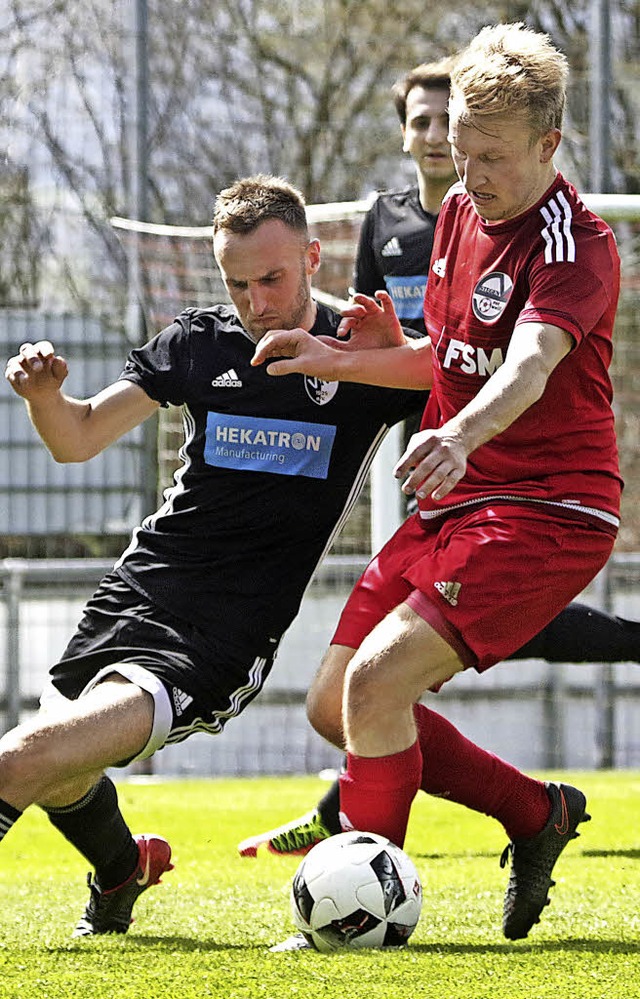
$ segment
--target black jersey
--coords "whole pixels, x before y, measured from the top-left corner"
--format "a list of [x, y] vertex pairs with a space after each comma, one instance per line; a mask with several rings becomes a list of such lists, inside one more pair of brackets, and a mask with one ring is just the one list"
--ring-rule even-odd
[[421, 207], [417, 186], [402, 190], [381, 193], [365, 216], [361, 229], [354, 272], [354, 286], [356, 291], [369, 295], [385, 287], [393, 301], [396, 312], [403, 326], [417, 330], [424, 335], [423, 305], [435, 225], [437, 216], [427, 212]]
[[[183, 407], [185, 442], [180, 452], [182, 463], [159, 511], [144, 520], [115, 568], [132, 585], [156, 603], [203, 630], [227, 633], [230, 644], [261, 637], [276, 642], [294, 618], [311, 575], [353, 506], [376, 451], [389, 426], [424, 406], [424, 393], [318, 380], [304, 375], [268, 376], [266, 366], [250, 367], [255, 346], [231, 309], [222, 305], [205, 310], [188, 310], [147, 344], [132, 351], [121, 377], [137, 384], [155, 401]], [[320, 305], [312, 334], [335, 335], [340, 316]]]

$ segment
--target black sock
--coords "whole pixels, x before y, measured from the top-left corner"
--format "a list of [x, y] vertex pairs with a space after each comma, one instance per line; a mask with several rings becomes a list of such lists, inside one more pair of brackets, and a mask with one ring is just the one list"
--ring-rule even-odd
[[337, 779], [331, 785], [329, 789], [318, 803], [317, 808], [318, 812], [323, 823], [332, 835], [338, 834], [342, 831], [339, 818], [339, 783]]
[[138, 862], [138, 850], [137, 845], [119, 809], [116, 787], [105, 774], [86, 795], [74, 804], [61, 808], [48, 808], [44, 809], [53, 825], [64, 835], [95, 868], [97, 881], [103, 890], [117, 887], [128, 879], [135, 870]]
[[575, 601], [569, 605], [536, 636], [508, 658], [515, 659], [530, 658], [541, 658], [551, 662], [596, 662], [606, 663], [630, 661], [640, 662], [640, 622], [631, 621], [605, 613]]
[[12, 826], [22, 814], [22, 812], [0, 798], [0, 842]]

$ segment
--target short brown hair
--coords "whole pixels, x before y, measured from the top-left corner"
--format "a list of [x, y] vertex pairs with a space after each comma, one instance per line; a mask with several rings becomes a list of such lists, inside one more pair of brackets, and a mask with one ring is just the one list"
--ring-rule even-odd
[[567, 57], [553, 46], [548, 35], [535, 32], [520, 22], [484, 27], [460, 55], [452, 72], [451, 85], [451, 106], [456, 109], [460, 108], [463, 121], [488, 115], [505, 114], [520, 115], [527, 119], [535, 133], [541, 135], [553, 128], [561, 128], [566, 97], [568, 66]]
[[237, 233], [249, 233], [267, 220], [278, 219], [291, 228], [300, 232], [303, 237], [308, 240], [308, 229], [304, 197], [300, 191], [283, 178], [265, 174], [258, 174], [237, 180], [230, 186], [218, 193], [215, 201], [213, 217], [213, 228], [214, 234], [221, 230]]
[[393, 85], [392, 93], [396, 110], [402, 125], [406, 125], [406, 103], [409, 92], [416, 86], [431, 89], [449, 90], [451, 73], [456, 60], [456, 56], [448, 56], [436, 61], [421, 64], [415, 67]]

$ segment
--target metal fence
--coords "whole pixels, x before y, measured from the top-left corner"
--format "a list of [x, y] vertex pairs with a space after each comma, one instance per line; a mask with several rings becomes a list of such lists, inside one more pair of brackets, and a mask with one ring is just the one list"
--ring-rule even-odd
[[[150, 470], [155, 480], [155, 447], [148, 447], [145, 427], [138, 427], [89, 463], [60, 465], [54, 462], [26, 416], [24, 404], [5, 380], [0, 379], [0, 425], [3, 429], [0, 445], [0, 535], [5, 537], [61, 536], [66, 535], [94, 537], [128, 534], [149, 506], [148, 484], [141, 471], [152, 457], [154, 468]], [[49, 315], [32, 310], [0, 309], [0, 356], [8, 358], [26, 341], [50, 340], [58, 352], [68, 360], [70, 372], [64, 389], [79, 398], [89, 397], [119, 377], [130, 346], [122, 331], [90, 316]]]
[[[526, 769], [617, 767], [640, 767], [640, 668], [636, 665], [549, 664], [530, 660], [501, 664], [480, 677], [473, 670], [457, 677], [429, 702], [480, 744]], [[159, 752], [152, 761], [154, 773], [166, 775], [212, 775], [313, 772], [339, 765], [340, 755], [309, 729], [304, 712], [304, 694], [330, 636], [342, 603], [362, 567], [362, 560], [333, 556], [326, 560], [309, 590], [300, 615], [285, 638], [272, 675], [260, 697], [218, 737], [199, 736]], [[6, 730], [36, 709], [49, 666], [62, 652], [80, 614], [83, 603], [111, 562], [98, 559], [33, 560], [8, 558], [0, 563], [0, 675], [1, 679], [0, 726]], [[630, 618], [640, 618], [640, 553], [616, 554], [585, 595], [587, 601]]]

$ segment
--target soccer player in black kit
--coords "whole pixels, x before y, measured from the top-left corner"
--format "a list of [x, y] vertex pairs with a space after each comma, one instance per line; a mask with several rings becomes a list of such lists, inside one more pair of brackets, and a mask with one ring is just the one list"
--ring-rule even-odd
[[309, 237], [302, 196], [282, 179], [260, 176], [240, 180], [217, 196], [214, 214], [214, 252], [233, 304], [187, 311], [145, 345], [131, 351], [120, 379], [86, 401], [62, 393], [68, 366], [49, 343], [24, 344], [7, 365], [6, 377], [24, 400], [33, 423], [57, 462], [85, 461], [166, 405], [183, 407], [185, 435], [181, 465], [160, 509], [135, 529], [130, 544], [89, 602], [61, 660], [51, 668], [51, 687], [38, 714], [0, 739], [0, 839], [29, 805], [37, 804], [94, 869], [89, 901], [74, 936], [127, 932], [135, 899], [171, 868], [171, 847], [160, 835], [133, 836], [118, 806], [116, 789], [104, 769], [146, 758], [164, 745], [181, 741], [196, 731], [217, 734], [252, 701], [266, 680], [283, 634], [297, 613], [306, 585], [354, 502], [377, 447], [389, 426], [425, 403], [422, 393], [325, 382], [301, 376], [277, 380], [250, 364], [256, 344], [269, 329], [301, 327], [317, 335], [334, 338], [340, 317], [311, 299], [311, 281], [320, 264], [320, 244]]
[[5, 834], [29, 804], [37, 804], [95, 868], [90, 900], [75, 935], [127, 931], [135, 898], [171, 867], [169, 843], [156, 835], [133, 838], [119, 810], [115, 788], [103, 769], [148, 757], [165, 744], [179, 742], [195, 732], [216, 734], [256, 696], [267, 678], [283, 634], [295, 616], [309, 579], [354, 504], [376, 451], [388, 428], [424, 403], [423, 393], [331, 384], [304, 377], [278, 382], [250, 364], [256, 343], [271, 327], [302, 328], [333, 338], [341, 316], [311, 299], [311, 280], [320, 265], [320, 245], [309, 237], [304, 203], [299, 192], [280, 179], [260, 176], [239, 181], [217, 197], [214, 218], [214, 252], [235, 309], [225, 305], [185, 312], [147, 344], [131, 351], [120, 378], [89, 400], [76, 400], [61, 392], [68, 366], [48, 342], [25, 344], [7, 366], [7, 379], [26, 403], [32, 422], [57, 461], [85, 461], [165, 405], [183, 407], [185, 436], [180, 467], [161, 507], [135, 530], [129, 546], [87, 604], [79, 627], [51, 674], [53, 696], [46, 696], [39, 714], [0, 739], [0, 836]]

